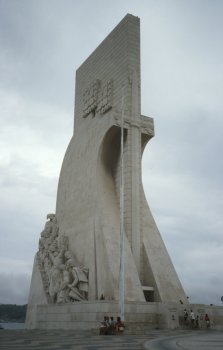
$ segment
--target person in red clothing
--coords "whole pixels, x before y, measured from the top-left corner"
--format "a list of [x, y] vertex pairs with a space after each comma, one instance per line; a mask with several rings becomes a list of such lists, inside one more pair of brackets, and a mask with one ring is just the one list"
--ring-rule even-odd
[[120, 317], [117, 317], [116, 326], [116, 330], [119, 332], [123, 332], [124, 330], [124, 323], [122, 322]]
[[207, 328], [211, 327], [210, 326], [210, 320], [208, 314], [205, 315], [205, 320]]

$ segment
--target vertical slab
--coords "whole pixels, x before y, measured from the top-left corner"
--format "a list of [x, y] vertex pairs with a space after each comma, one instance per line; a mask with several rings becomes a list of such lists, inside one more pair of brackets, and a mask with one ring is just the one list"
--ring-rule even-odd
[[[119, 261], [119, 235], [120, 227], [119, 204], [120, 162], [120, 123], [122, 92], [124, 85], [125, 95], [124, 115], [131, 120], [139, 119], [140, 113], [140, 23], [139, 18], [131, 15], [126, 16], [76, 71], [75, 110], [74, 135], [71, 141], [63, 162], [58, 189], [56, 214], [59, 225], [69, 238], [71, 250], [79, 261], [87, 267], [91, 266], [89, 273], [89, 296], [92, 300], [102, 293], [114, 299], [118, 299]], [[125, 224], [126, 240], [125, 256], [126, 270], [126, 300], [144, 300], [139, 274], [140, 268], [140, 188], [141, 184], [140, 159], [141, 155], [140, 130], [131, 131], [129, 124], [125, 131], [125, 218], [129, 218], [129, 224]], [[97, 235], [93, 235], [92, 222], [97, 222]], [[97, 260], [94, 256], [95, 250], [91, 249], [91, 245], [102, 248], [97, 250]]]

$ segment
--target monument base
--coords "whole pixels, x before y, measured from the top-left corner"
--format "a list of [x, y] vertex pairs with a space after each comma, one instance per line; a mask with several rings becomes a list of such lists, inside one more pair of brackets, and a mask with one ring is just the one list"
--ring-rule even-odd
[[[223, 329], [223, 307], [211, 306], [200, 304], [194, 304], [164, 303], [134, 302], [125, 302], [125, 333], [143, 333], [150, 329], [166, 329], [189, 328], [191, 327], [189, 319], [185, 323], [183, 310], [186, 308], [188, 312], [192, 309], [199, 320], [199, 328], [207, 328], [204, 317], [206, 313], [210, 316], [211, 328], [218, 329]], [[35, 320], [31, 323], [27, 323], [26, 326], [29, 329], [35, 328], [40, 329], [92, 330], [96, 330], [100, 328], [100, 323], [106, 315], [107, 316], [116, 318], [118, 315], [118, 302], [104, 300], [102, 301], [94, 301], [78, 302], [70, 304], [56, 304], [37, 305], [35, 315]]]

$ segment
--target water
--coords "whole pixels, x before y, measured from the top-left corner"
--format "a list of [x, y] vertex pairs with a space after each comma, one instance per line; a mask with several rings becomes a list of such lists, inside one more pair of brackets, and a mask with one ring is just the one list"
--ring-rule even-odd
[[1, 326], [5, 329], [15, 330], [19, 329], [17, 330], [25, 329], [25, 323], [17, 323], [13, 322], [15, 323], [11, 322], [6, 323], [2, 322], [4, 323], [0, 323], [0, 327]]

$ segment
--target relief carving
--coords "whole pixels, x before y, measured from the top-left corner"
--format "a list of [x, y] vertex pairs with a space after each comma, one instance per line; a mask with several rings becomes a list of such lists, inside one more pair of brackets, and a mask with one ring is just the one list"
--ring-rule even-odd
[[83, 117], [87, 117], [90, 113], [93, 113], [93, 117], [95, 115], [96, 111], [100, 113], [102, 115], [112, 108], [113, 90], [113, 82], [111, 79], [103, 83], [99, 80], [95, 80], [85, 91], [83, 95]]
[[65, 235], [59, 235], [59, 229], [55, 214], [48, 214], [47, 217], [48, 220], [45, 225], [44, 229], [41, 233], [41, 236], [39, 242], [39, 249], [37, 255], [38, 263], [42, 279], [45, 292], [49, 303], [64, 303], [83, 300], [88, 300], [88, 279], [89, 269], [79, 265], [75, 258], [69, 250], [68, 247], [69, 244], [68, 239]]
[[98, 96], [99, 88], [100, 83], [99, 80], [95, 80], [85, 91], [83, 97], [84, 106], [83, 109], [83, 116], [86, 117], [87, 117], [92, 111], [94, 115], [97, 107]]

